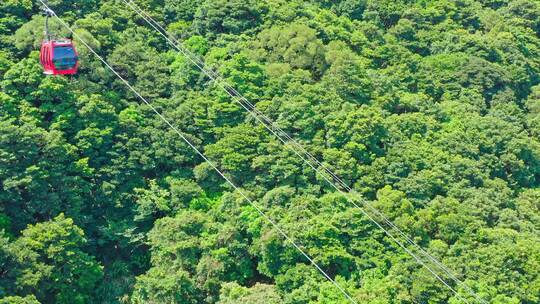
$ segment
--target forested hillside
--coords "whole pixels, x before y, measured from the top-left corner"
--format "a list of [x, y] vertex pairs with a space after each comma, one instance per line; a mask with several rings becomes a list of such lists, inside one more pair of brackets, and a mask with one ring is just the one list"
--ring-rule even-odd
[[[540, 304], [540, 1], [532, 0], [139, 0], [134, 1], [252, 103], [374, 207], [381, 211], [403, 232], [452, 271], [463, 284], [449, 282], [458, 295], [432, 275], [342, 195], [228, 95], [121, 0], [49, 0], [50, 7], [166, 117], [334, 280], [358, 303], [377, 304], [449, 303]], [[38, 0], [1, 0], [0, 9], [0, 304], [90, 303], [341, 304], [352, 303], [211, 167], [76, 38], [81, 68], [76, 76], [44, 76], [38, 58], [45, 20]], [[49, 24], [59, 38], [71, 35], [53, 18]]]

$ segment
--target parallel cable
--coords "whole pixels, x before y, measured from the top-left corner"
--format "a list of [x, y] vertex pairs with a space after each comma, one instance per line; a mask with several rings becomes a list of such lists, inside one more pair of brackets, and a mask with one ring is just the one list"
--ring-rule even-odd
[[[279, 127], [269, 118], [265, 114], [261, 112], [248, 100], [233, 87], [226, 82], [218, 73], [209, 68], [201, 59], [186, 48], [179, 41], [173, 37], [156, 21], [147, 13], [131, 0], [123, 0], [125, 3], [166, 39], [168, 43], [187, 58], [214, 82], [228, 94], [232, 99], [238, 103], [281, 141], [284, 145], [290, 149], [319, 174], [334, 188], [343, 195], [344, 191], [357, 197], [362, 196], [349, 186], [338, 176], [333, 171], [328, 168], [309, 152], [300, 144]], [[367, 201], [362, 200], [363, 205], [381, 219], [390, 228], [386, 229], [354, 201], [347, 199], [351, 204], [357, 208], [399, 245], [403, 249], [412, 256], [415, 260], [429, 271], [442, 283], [448, 288], [461, 300], [466, 303], [470, 303], [464, 298], [438, 274], [425, 263], [433, 264], [457, 285], [463, 288], [479, 302], [487, 304], [487, 302], [481, 298], [468, 286], [461, 281], [451, 270], [416, 243], [405, 233], [400, 229], [381, 212]], [[408, 249], [404, 244], [391, 234], [389, 230], [393, 230], [411, 246], [427, 259], [427, 261], [423, 261]]]
[[109, 69], [141, 100], [169, 127], [181, 137], [183, 141], [187, 144], [202, 158], [230, 185], [254, 208], [265, 220], [273, 226], [275, 230], [299, 252], [328, 280], [352, 303], [357, 304], [356, 300], [351, 297], [346, 290], [327, 274], [292, 238], [288, 236], [286, 232], [280, 228], [274, 220], [264, 213], [264, 211], [259, 207], [241, 190], [210, 160], [193, 144], [189, 141], [187, 137], [166, 118], [145, 98], [126, 80], [106, 61], [83, 39], [48, 6], [43, 0], [39, 0], [47, 9], [51, 11], [54, 17], [67, 29], [86, 47]]

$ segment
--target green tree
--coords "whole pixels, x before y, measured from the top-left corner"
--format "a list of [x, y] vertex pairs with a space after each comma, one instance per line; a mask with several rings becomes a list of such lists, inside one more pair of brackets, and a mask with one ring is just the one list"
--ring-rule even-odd
[[41, 303], [36, 299], [36, 297], [32, 295], [30, 296], [20, 297], [16, 296], [12, 297], [5, 297], [0, 299], [0, 303], [3, 304], [37, 304]]
[[258, 26], [261, 21], [261, 14], [263, 14], [265, 9], [264, 5], [259, 2], [251, 0], [247, 1], [242, 1], [238, 0], [230, 1], [219, 0], [217, 1], [205, 1], [198, 9], [194, 19], [194, 26], [199, 33], [206, 34], [212, 36], [225, 33], [238, 34]]
[[318, 75], [322, 74], [325, 67], [324, 62], [324, 48], [321, 40], [317, 38], [317, 34], [315, 30], [301, 23], [294, 23], [287, 26], [274, 27], [262, 31], [259, 35], [258, 40], [254, 43], [257, 50], [256, 56], [261, 59], [266, 59], [267, 62], [283, 62], [288, 63], [291, 67], [309, 70]]
[[185, 271], [179, 270], [160, 268], [151, 268], [147, 273], [138, 277], [134, 287], [131, 303], [137, 304], [141, 303], [164, 303], [187, 304], [192, 304], [199, 303], [198, 293], [193, 281], [189, 277]]
[[22, 236], [13, 243], [11, 249], [17, 257], [18, 269], [17, 286], [23, 290], [34, 293], [39, 301], [53, 301], [57, 303], [86, 303], [91, 299], [97, 284], [102, 277], [102, 268], [92, 256], [83, 251], [86, 241], [83, 231], [73, 224], [72, 220], [62, 214], [50, 221], [30, 226], [22, 232]]
[[281, 298], [272, 285], [257, 284], [249, 288], [243, 287], [235, 283], [226, 283], [222, 288], [221, 292], [220, 301], [216, 302], [219, 304], [238, 304], [242, 303], [265, 304], [274, 304], [283, 303]]

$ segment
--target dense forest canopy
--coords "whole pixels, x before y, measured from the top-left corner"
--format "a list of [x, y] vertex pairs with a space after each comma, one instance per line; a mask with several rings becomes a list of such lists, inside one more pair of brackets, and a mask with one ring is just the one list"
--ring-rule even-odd
[[[540, 304], [540, 1], [532, 0], [136, 0], [140, 6], [273, 121], [428, 252], [453, 271], [463, 284], [489, 304]], [[44, 76], [39, 61], [39, 47], [43, 38], [44, 17], [38, 0], [1, 0], [0, 13], [0, 303], [133, 303], [299, 304], [350, 303], [238, 193], [76, 39], [81, 64], [75, 77]], [[308, 165], [269, 132], [184, 56], [174, 50], [163, 38], [121, 0], [49, 0], [49, 6], [162, 113], [314, 259], [359, 304], [465, 303], [404, 251]], [[52, 19], [50, 26], [59, 38], [69, 36], [68, 30]], [[463, 287], [453, 285], [469, 304], [478, 302]]]

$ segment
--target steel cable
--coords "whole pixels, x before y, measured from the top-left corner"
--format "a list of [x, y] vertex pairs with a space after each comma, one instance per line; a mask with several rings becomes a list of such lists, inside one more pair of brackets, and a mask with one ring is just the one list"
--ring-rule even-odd
[[140, 99], [169, 127], [182, 138], [183, 141], [187, 144], [224, 179], [229, 184], [275, 229], [287, 241], [303, 256], [328, 280], [352, 303], [358, 304], [348, 293], [346, 290], [333, 279], [303, 250], [284, 230], [280, 228], [274, 220], [264, 213], [264, 211], [259, 207], [240, 189], [210, 160], [195, 146], [188, 140], [186, 136], [167, 119], [145, 98], [126, 80], [83, 39], [66, 23], [52, 10], [47, 5], [43, 0], [39, 0], [44, 6], [51, 11], [56, 19], [73, 34], [74, 37], [78, 40], [86, 47], [109, 69]]
[[[328, 182], [333, 187], [342, 194], [352, 194], [354, 197], [361, 198], [361, 195], [347, 185], [344, 181], [309, 152], [300, 144], [273, 122], [270, 118], [260, 111], [248, 100], [228, 83], [216, 72], [209, 68], [201, 59], [186, 48], [176, 39], [169, 35], [167, 31], [147, 13], [131, 0], [122, 0], [152, 27], [157, 31], [166, 39], [168, 43], [187, 58], [215, 83], [225, 91], [232, 99], [238, 103], [266, 128], [272, 133], [286, 146], [290, 149]], [[465, 303], [470, 303], [462, 296], [435, 271], [426, 263], [433, 264], [457, 285], [463, 288], [479, 302], [487, 304], [487, 302], [481, 298], [468, 286], [461, 281], [450, 269], [420, 246], [376, 208], [366, 201], [361, 199], [361, 203], [368, 209], [376, 215], [374, 216], [369, 214], [353, 200], [349, 196], [348, 200], [353, 206], [357, 208], [377, 226], [381, 229], [403, 249], [416, 260], [419, 264], [423, 266]], [[407, 244], [411, 246], [428, 260], [424, 261], [411, 251], [389, 231], [391, 230], [395, 231], [399, 236], [404, 239]], [[375, 216], [379, 218], [390, 228], [388, 229], [374, 219]], [[326, 176], [325, 174], [329, 175], [331, 179]]]

